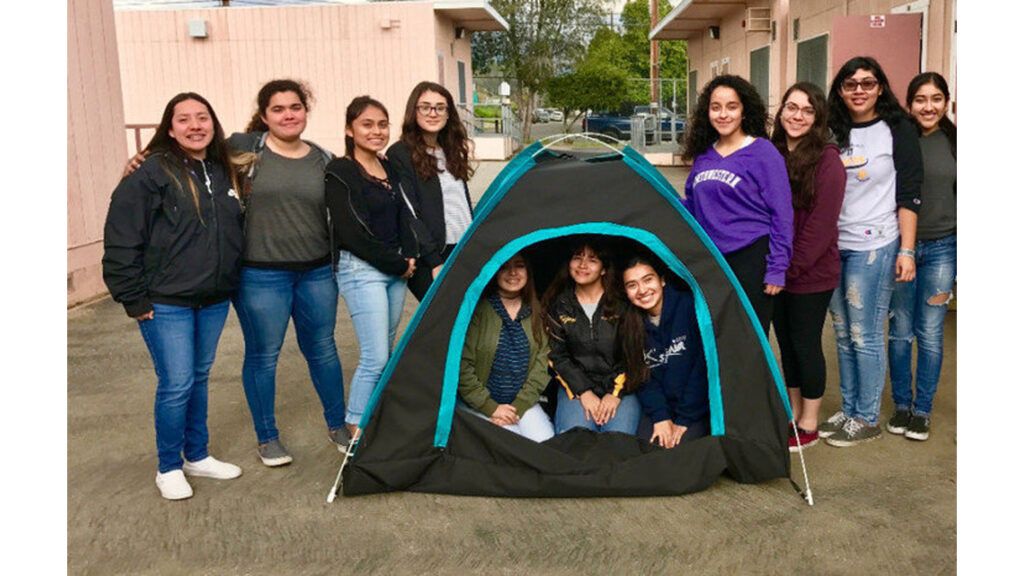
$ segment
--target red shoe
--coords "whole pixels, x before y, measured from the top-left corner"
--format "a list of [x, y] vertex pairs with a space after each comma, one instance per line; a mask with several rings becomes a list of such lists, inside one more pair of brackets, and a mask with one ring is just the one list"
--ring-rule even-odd
[[799, 446], [805, 448], [813, 446], [819, 442], [819, 435], [817, 431], [808, 431], [798, 427], [797, 437], [792, 434], [792, 428], [788, 439], [789, 451], [792, 452], [796, 452], [799, 450], [797, 441], [799, 440]]

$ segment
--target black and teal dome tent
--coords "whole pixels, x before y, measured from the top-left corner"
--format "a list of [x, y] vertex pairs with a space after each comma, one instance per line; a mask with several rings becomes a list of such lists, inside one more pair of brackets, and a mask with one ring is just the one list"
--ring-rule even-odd
[[[374, 391], [361, 424], [363, 435], [350, 449], [350, 457], [342, 471], [345, 496], [401, 490], [450, 494], [527, 497], [676, 495], [706, 489], [724, 472], [741, 483], [789, 477], [790, 463], [787, 441], [788, 404], [782, 379], [768, 343], [737, 280], [712, 242], [683, 206], [670, 184], [639, 153], [628, 147], [620, 153], [586, 159], [554, 154], [536, 142], [514, 158], [502, 171], [477, 205], [474, 221], [410, 321]], [[460, 356], [469, 320], [484, 287], [503, 262], [516, 252], [544, 242], [579, 234], [598, 234], [633, 240], [655, 253], [694, 293], [709, 375], [712, 435], [667, 451], [633, 436], [575, 429], [538, 444], [456, 408]]]

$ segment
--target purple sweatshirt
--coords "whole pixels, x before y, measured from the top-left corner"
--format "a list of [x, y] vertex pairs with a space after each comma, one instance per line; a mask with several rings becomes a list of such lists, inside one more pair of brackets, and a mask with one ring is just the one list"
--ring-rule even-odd
[[834, 289], [838, 284], [840, 276], [840, 261], [838, 245], [838, 220], [844, 197], [846, 182], [846, 172], [837, 146], [829, 143], [823, 150], [814, 175], [814, 204], [809, 208], [795, 211], [793, 251], [787, 275], [786, 291], [801, 294], [821, 292]]
[[748, 246], [761, 237], [769, 235], [769, 252], [764, 282], [784, 287], [792, 249], [793, 231], [793, 214], [791, 190], [784, 159], [771, 142], [762, 138], [754, 138], [751, 143], [723, 158], [712, 146], [696, 158], [686, 183], [684, 205], [694, 216], [723, 254], [729, 254]]

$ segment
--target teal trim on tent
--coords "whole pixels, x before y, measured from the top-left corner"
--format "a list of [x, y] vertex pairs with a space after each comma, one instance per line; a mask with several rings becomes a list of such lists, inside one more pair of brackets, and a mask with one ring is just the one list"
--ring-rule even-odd
[[[499, 173], [477, 205], [472, 223], [449, 256], [448, 262], [454, 261], [466, 243], [493, 208], [497, 201], [521, 176], [535, 165], [534, 155], [542, 146], [536, 142], [521, 152]], [[398, 342], [372, 392], [360, 421], [359, 428], [365, 429], [383, 391], [384, 385], [390, 378], [400, 357], [405, 349], [410, 336], [415, 330], [433, 298], [434, 293], [447, 273], [448, 267], [446, 262], [428, 290]], [[354, 446], [358, 446], [358, 439]]]
[[627, 146], [623, 151], [624, 161], [663, 195], [682, 216], [701, 240], [723, 270], [737, 294], [755, 330], [787, 415], [790, 420], [793, 416], [785, 384], [766, 335], [762, 328], [751, 303], [729, 264], [702, 227], [682, 204], [674, 189], [661, 173], [633, 148]]
[[648, 247], [691, 287], [694, 295], [696, 312], [707, 365], [712, 435], [719, 436], [724, 435], [724, 423], [717, 346], [709, 308], [705, 297], [694, 276], [666, 245], [655, 235], [645, 230], [607, 222], [577, 223], [563, 227], [538, 230], [510, 241], [490, 258], [466, 291], [451, 332], [445, 366], [441, 400], [433, 446], [442, 448], [447, 445], [455, 410], [461, 358], [467, 330], [474, 311], [485, 287], [503, 263], [524, 248], [543, 241], [555, 238], [579, 234], [597, 234], [629, 238]]

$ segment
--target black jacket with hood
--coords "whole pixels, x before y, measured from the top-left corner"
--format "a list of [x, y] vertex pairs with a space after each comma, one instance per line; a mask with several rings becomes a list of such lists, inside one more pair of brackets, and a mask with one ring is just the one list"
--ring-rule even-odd
[[609, 306], [607, 293], [600, 299], [592, 321], [586, 314], [576, 297], [574, 289], [571, 285], [555, 297], [548, 309], [550, 333], [549, 342], [549, 362], [556, 375], [556, 380], [565, 388], [569, 398], [574, 398], [589, 390], [601, 397], [609, 393], [618, 396], [624, 395], [623, 388], [626, 382], [625, 365], [617, 335], [617, 328], [622, 312]]
[[334, 258], [339, 250], [348, 251], [388, 275], [402, 276], [408, 268], [406, 258], [415, 258], [417, 268], [424, 267], [431, 268], [440, 264], [441, 260], [438, 252], [430, 241], [426, 230], [407, 194], [396, 171], [386, 160], [381, 159], [399, 207], [398, 229], [400, 249], [396, 251], [374, 235], [370, 225], [370, 216], [366, 194], [377, 193], [372, 189], [378, 186], [364, 177], [356, 161], [348, 157], [340, 157], [327, 164], [325, 178], [325, 200]]
[[[152, 310], [152, 302], [181, 306], [198, 307], [220, 302], [228, 298], [238, 288], [243, 244], [243, 212], [238, 196], [223, 165], [213, 160], [187, 160], [170, 153], [152, 154], [134, 173], [121, 180], [113, 193], [104, 229], [103, 278], [114, 300], [122, 304], [130, 317], [138, 317]], [[199, 209], [198, 213], [188, 182], [183, 178], [190, 178], [198, 191]]]

